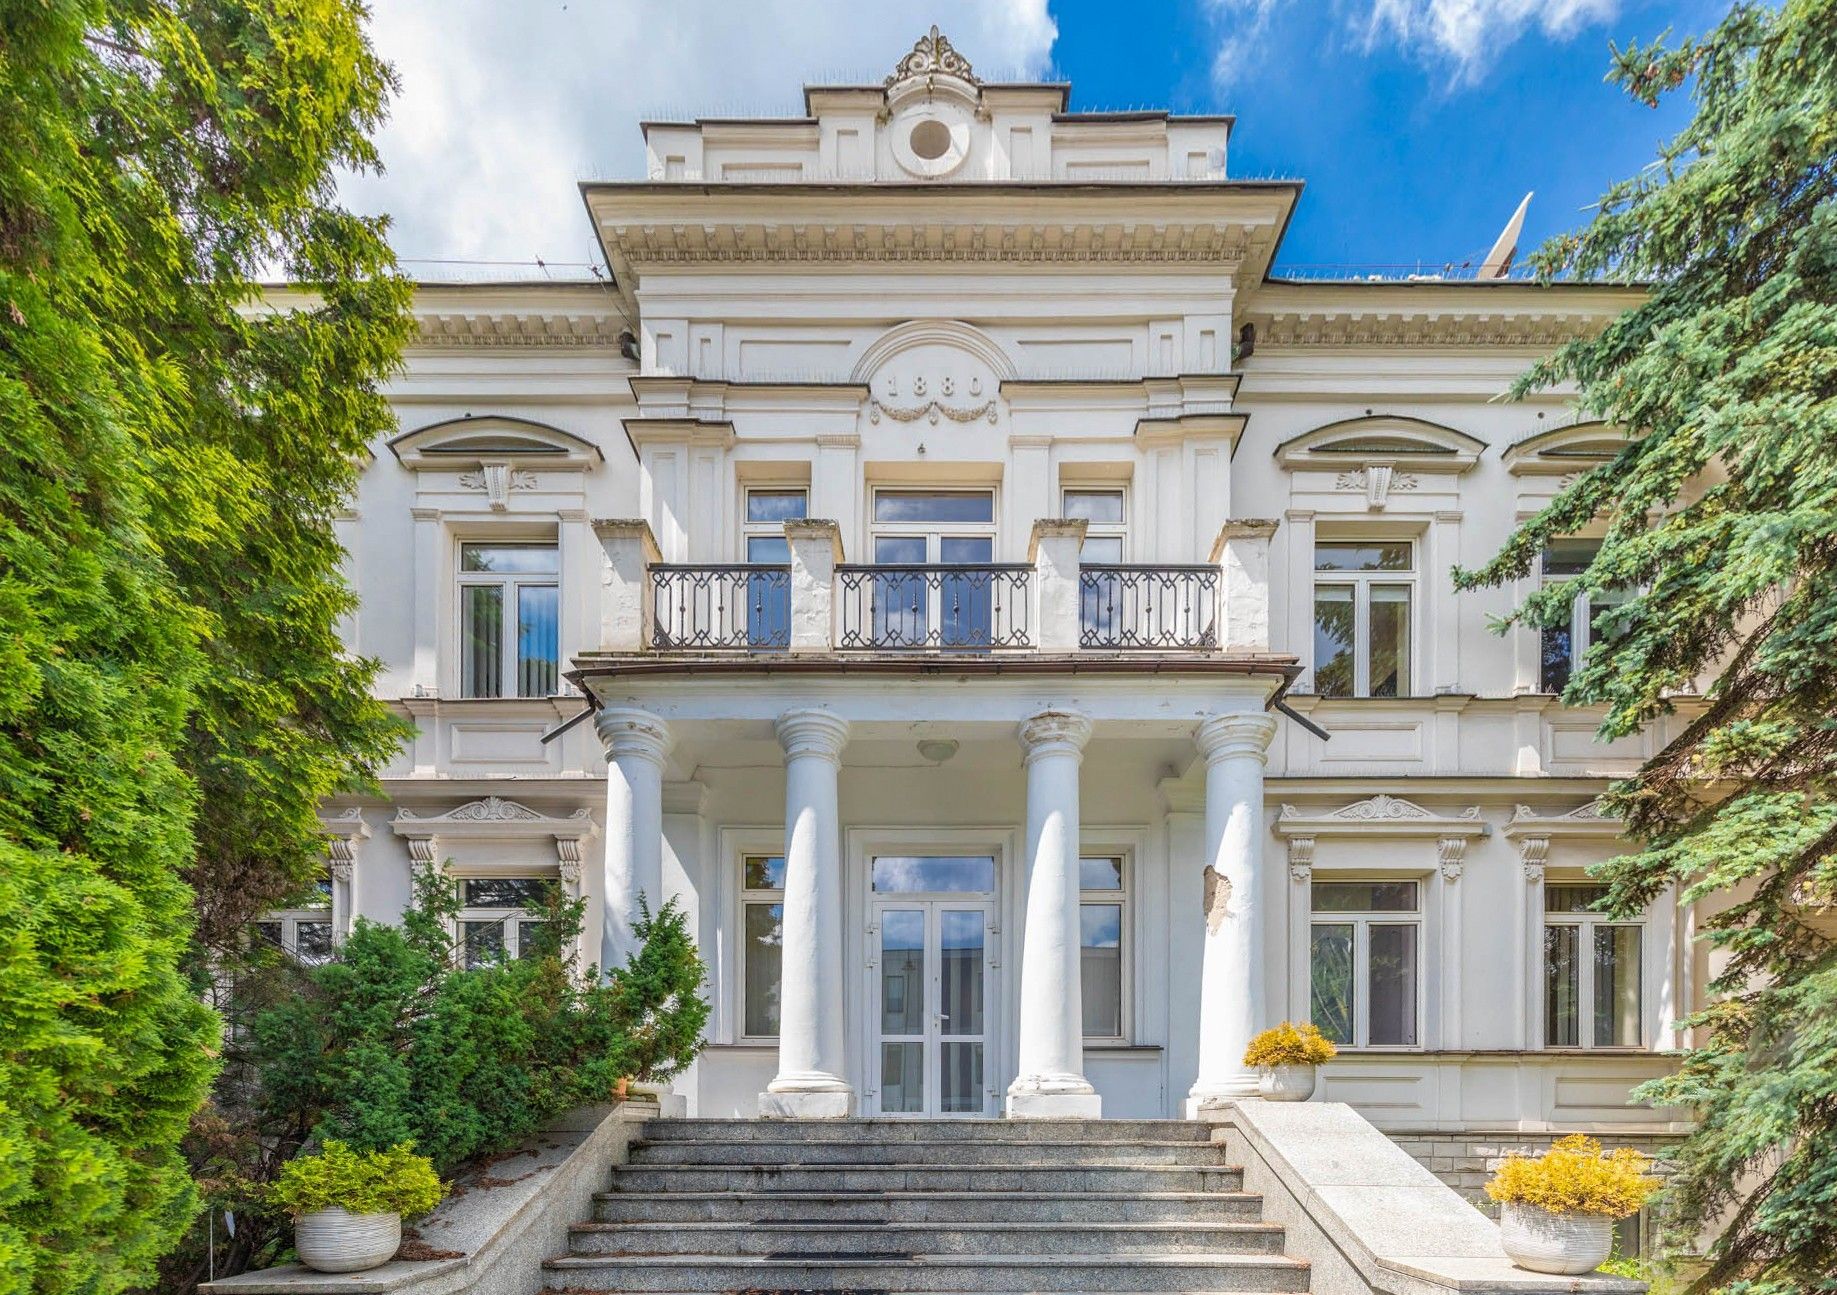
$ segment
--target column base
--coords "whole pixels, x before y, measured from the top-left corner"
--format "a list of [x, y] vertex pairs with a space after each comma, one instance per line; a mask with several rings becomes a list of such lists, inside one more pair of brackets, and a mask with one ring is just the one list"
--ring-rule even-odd
[[1004, 1115], [1010, 1119], [1101, 1119], [1101, 1096], [1093, 1092], [1082, 1093], [1029, 1091], [1018, 1093], [1010, 1092], [1006, 1098]]
[[855, 1097], [853, 1089], [844, 1084], [832, 1087], [774, 1090], [770, 1088], [758, 1095], [758, 1116], [769, 1119], [845, 1119], [854, 1115]]
[[1246, 1074], [1200, 1086], [1196, 1085], [1189, 1093], [1184, 1103], [1185, 1119], [1219, 1121], [1229, 1107], [1241, 1101], [1260, 1098], [1259, 1078], [1254, 1074]]

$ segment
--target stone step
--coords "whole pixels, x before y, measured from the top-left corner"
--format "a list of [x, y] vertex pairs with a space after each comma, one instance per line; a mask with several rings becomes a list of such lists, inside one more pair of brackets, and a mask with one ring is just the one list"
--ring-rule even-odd
[[1060, 1222], [990, 1223], [939, 1222], [907, 1224], [840, 1223], [826, 1220], [797, 1223], [751, 1223], [579, 1224], [570, 1230], [570, 1253], [577, 1255], [698, 1255], [819, 1258], [837, 1255], [1079, 1255], [1274, 1254], [1282, 1250], [1283, 1230], [1277, 1225], [1259, 1222], [1065, 1223]]
[[641, 1133], [648, 1142], [831, 1141], [921, 1142], [974, 1141], [997, 1137], [1009, 1140], [1170, 1141], [1210, 1142], [1212, 1126], [1201, 1122], [1178, 1120], [1109, 1120], [1067, 1119], [1022, 1120], [953, 1118], [870, 1117], [838, 1120], [780, 1120], [693, 1118], [647, 1121]]
[[616, 1192], [707, 1192], [738, 1191], [872, 1192], [913, 1191], [1024, 1192], [1168, 1192], [1241, 1191], [1241, 1170], [1225, 1166], [1146, 1166], [1125, 1162], [1104, 1164], [922, 1165], [793, 1165], [771, 1166], [717, 1164], [629, 1165], [614, 1169], [610, 1186]]
[[545, 1262], [548, 1288], [573, 1292], [801, 1292], [826, 1291], [948, 1292], [975, 1295], [988, 1292], [1057, 1292], [1113, 1295], [1117, 1292], [1305, 1292], [1310, 1274], [1306, 1263], [1275, 1255], [1194, 1253], [1181, 1255], [1057, 1256], [991, 1254], [778, 1259], [692, 1255], [635, 1257], [567, 1256]]
[[991, 1135], [985, 1139], [938, 1142], [861, 1140], [697, 1142], [643, 1140], [631, 1144], [629, 1160], [631, 1165], [702, 1164], [757, 1166], [798, 1165], [1009, 1165], [1048, 1164], [1072, 1167], [1123, 1162], [1142, 1165], [1212, 1166], [1224, 1164], [1222, 1145], [1189, 1141], [1113, 1141], [1014, 1139]]
[[980, 1223], [1051, 1221], [1113, 1221], [1118, 1223], [1253, 1221], [1261, 1217], [1261, 1196], [1240, 1192], [1007, 1192], [750, 1192], [734, 1191], [653, 1193], [608, 1191], [595, 1196], [595, 1221], [611, 1223], [683, 1222], [762, 1223], [818, 1218], [835, 1222], [913, 1223], [930, 1221]]

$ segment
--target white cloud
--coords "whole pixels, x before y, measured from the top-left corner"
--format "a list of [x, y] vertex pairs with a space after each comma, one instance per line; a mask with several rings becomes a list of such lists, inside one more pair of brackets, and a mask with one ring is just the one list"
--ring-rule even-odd
[[[342, 195], [356, 209], [393, 215], [392, 241], [403, 258], [569, 262], [592, 259], [592, 236], [575, 187], [582, 178], [642, 177], [641, 117], [799, 112], [804, 81], [882, 77], [933, 21], [986, 76], [1043, 73], [1057, 29], [1043, 0], [936, 0], [924, 9], [886, 0], [376, 0], [372, 33], [381, 54], [395, 65], [403, 86], [378, 141], [387, 174], [346, 178]], [[488, 276], [491, 267], [453, 268], [466, 277]], [[410, 271], [436, 278], [440, 267], [412, 263]]]
[[1459, 80], [1470, 83], [1478, 79], [1499, 51], [1535, 27], [1553, 39], [1566, 39], [1586, 27], [1612, 20], [1618, 13], [1620, 0], [1372, 0], [1364, 29], [1367, 45], [1388, 39], [1453, 62]]
[[1254, 57], [1268, 29], [1273, 12], [1287, 0], [1205, 0], [1205, 6], [1213, 22], [1220, 30], [1219, 44], [1214, 56], [1211, 71], [1214, 84], [1226, 88], [1236, 82], [1247, 61]]
[[[1336, 0], [1330, 5], [1316, 1], [1306, 8], [1316, 14], [1317, 25], [1335, 29], [1343, 23], [1368, 50], [1390, 42], [1409, 50], [1425, 61], [1450, 67], [1457, 83], [1472, 84], [1480, 79], [1499, 52], [1535, 28], [1554, 39], [1565, 39], [1590, 26], [1609, 21], [1617, 15], [1622, 0]], [[1212, 67], [1214, 83], [1228, 89], [1263, 42], [1275, 13], [1286, 9], [1294, 0], [1202, 0], [1219, 41]]]

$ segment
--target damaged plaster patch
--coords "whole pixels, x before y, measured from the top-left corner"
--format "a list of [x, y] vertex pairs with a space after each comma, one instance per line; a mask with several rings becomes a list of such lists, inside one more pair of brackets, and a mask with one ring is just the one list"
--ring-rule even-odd
[[1203, 904], [1208, 934], [1215, 933], [1221, 928], [1227, 918], [1231, 916], [1230, 904], [1232, 893], [1232, 883], [1216, 871], [1214, 867], [1208, 865], [1204, 871], [1204, 893]]

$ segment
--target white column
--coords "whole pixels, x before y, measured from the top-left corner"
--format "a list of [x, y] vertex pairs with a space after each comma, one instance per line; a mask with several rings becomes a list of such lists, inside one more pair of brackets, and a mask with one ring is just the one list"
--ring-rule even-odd
[[1263, 851], [1264, 847], [1263, 793], [1266, 751], [1275, 731], [1275, 719], [1261, 712], [1215, 715], [1200, 724], [1195, 740], [1206, 763], [1205, 853], [1203, 916], [1206, 926], [1201, 975], [1199, 1069], [1187, 1103], [1188, 1118], [1203, 1118], [1208, 1105], [1256, 1094], [1257, 1074], [1243, 1064], [1243, 1055], [1253, 1035], [1266, 1024]]
[[837, 783], [841, 751], [847, 740], [848, 723], [827, 710], [811, 708], [784, 712], [774, 725], [786, 759], [785, 868], [783, 903], [778, 1073], [758, 1099], [760, 1116], [792, 1118], [844, 1118], [852, 1114], [855, 1094], [845, 1077], [842, 936], [842, 887]]
[[1022, 935], [1017, 1077], [1008, 1089], [1006, 1111], [1010, 1118], [1098, 1118], [1101, 1100], [1082, 1073], [1081, 941], [1079, 895], [1080, 816], [1079, 779], [1082, 750], [1090, 734], [1090, 719], [1074, 712], [1046, 711], [1025, 720], [1019, 729], [1027, 770], [1027, 859], [1025, 925]]
[[654, 911], [662, 905], [662, 768], [672, 740], [666, 724], [656, 716], [636, 708], [606, 708], [594, 720], [608, 758], [606, 830], [603, 870], [600, 964], [602, 972], [625, 965], [637, 947], [633, 929], [641, 895]]

